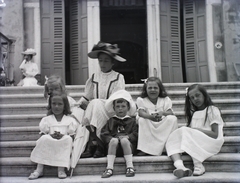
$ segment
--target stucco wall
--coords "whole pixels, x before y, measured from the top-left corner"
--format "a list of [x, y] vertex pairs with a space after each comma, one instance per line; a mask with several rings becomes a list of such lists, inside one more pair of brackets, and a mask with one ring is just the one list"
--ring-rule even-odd
[[10, 59], [9, 78], [15, 80], [17, 84], [18, 83], [22, 75], [20, 71], [19, 66], [21, 63], [23, 58], [21, 52], [23, 51], [24, 45], [23, 21], [23, 0], [8, 0], [4, 2], [6, 3], [6, 7], [2, 9], [2, 20], [0, 27], [1, 32], [8, 37], [15, 40], [14, 44], [12, 47]]
[[227, 80], [230, 81], [238, 81], [237, 77], [233, 64], [237, 62], [240, 63], [240, 1], [238, 0], [223, 0], [223, 27], [225, 47], [225, 55], [227, 70]]

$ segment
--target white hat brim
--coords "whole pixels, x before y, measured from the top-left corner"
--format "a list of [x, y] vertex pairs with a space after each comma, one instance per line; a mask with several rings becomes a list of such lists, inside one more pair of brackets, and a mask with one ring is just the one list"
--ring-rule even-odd
[[137, 110], [136, 105], [131, 96], [130, 93], [129, 93], [125, 90], [119, 90], [112, 94], [106, 102], [105, 105], [106, 110], [111, 113], [114, 112], [113, 105], [113, 101], [117, 99], [122, 99], [120, 98], [124, 99], [129, 102], [130, 106], [130, 108], [128, 112], [129, 115], [131, 116], [135, 115], [136, 111]]
[[36, 54], [36, 52], [22, 52], [23, 55], [31, 55], [35, 56]]

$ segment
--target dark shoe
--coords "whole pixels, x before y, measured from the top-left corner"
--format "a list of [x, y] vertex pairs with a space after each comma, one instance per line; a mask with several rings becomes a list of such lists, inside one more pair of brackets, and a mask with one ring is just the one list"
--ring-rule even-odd
[[93, 154], [89, 151], [88, 150], [86, 151], [83, 153], [82, 152], [81, 158], [88, 158], [93, 157]]
[[126, 169], [126, 177], [131, 177], [135, 176], [135, 170], [131, 167], [130, 167]]
[[100, 158], [105, 156], [105, 154], [101, 151], [97, 149], [93, 156], [95, 158]]
[[147, 156], [148, 154], [144, 152], [141, 151], [137, 153], [137, 156]]
[[113, 174], [113, 170], [111, 169], [106, 169], [103, 173], [101, 177], [104, 178], [108, 178], [112, 176]]
[[87, 147], [87, 149], [82, 153], [81, 158], [88, 158], [93, 157], [94, 153], [96, 150], [96, 146], [91, 143], [93, 142], [88, 142]]

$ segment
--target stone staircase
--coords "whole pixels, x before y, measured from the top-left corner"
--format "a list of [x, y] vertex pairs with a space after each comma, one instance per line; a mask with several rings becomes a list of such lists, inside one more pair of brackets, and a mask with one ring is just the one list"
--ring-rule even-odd
[[[116, 158], [114, 173], [115, 175], [108, 180], [99, 178], [105, 169], [107, 161], [106, 157], [97, 159], [92, 158], [80, 159], [77, 166], [74, 170], [73, 179], [66, 178], [63, 182], [114, 182], [143, 182], [236, 182], [240, 182], [239, 167], [240, 169], [240, 104], [240, 82], [221, 82], [219, 83], [202, 83], [207, 89], [214, 103], [221, 111], [225, 124], [224, 128], [225, 142], [219, 154], [212, 157], [205, 161], [206, 174], [199, 177], [189, 177], [178, 180], [171, 173], [174, 169], [172, 161], [166, 155], [158, 156], [146, 156], [142, 157], [134, 156], [133, 160], [136, 171], [136, 176], [130, 179], [123, 176], [125, 169], [125, 163], [123, 158]], [[20, 87], [0, 87], [0, 122], [1, 126], [0, 131], [0, 182], [28, 182], [27, 177], [34, 169], [36, 165], [30, 161], [29, 157], [31, 152], [35, 145], [36, 141], [39, 137], [39, 130], [38, 125], [42, 117], [46, 115], [46, 109], [47, 103], [43, 96], [43, 86], [26, 88]], [[185, 88], [192, 84], [190, 83], [166, 83], [164, 85], [169, 95], [173, 102], [173, 109], [178, 119], [179, 127], [185, 125], [184, 111]], [[44, 170], [45, 177], [37, 180], [37, 182], [60, 182], [56, 177], [57, 173], [57, 168], [46, 166]], [[70, 96], [77, 100], [83, 95], [84, 89], [84, 85], [66, 87]], [[142, 84], [135, 84], [133, 85], [127, 85], [126, 88], [132, 95], [135, 100], [141, 93]], [[182, 157], [187, 167], [192, 168], [192, 163], [191, 159], [187, 154]]]

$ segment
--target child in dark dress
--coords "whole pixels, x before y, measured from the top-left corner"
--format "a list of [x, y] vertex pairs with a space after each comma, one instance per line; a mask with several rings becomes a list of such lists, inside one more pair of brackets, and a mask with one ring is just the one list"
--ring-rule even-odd
[[113, 175], [113, 169], [114, 161], [116, 156], [124, 156], [126, 163], [126, 176], [131, 177], [135, 175], [135, 173], [132, 160], [132, 156], [136, 148], [137, 144], [138, 131], [138, 127], [135, 120], [135, 117], [130, 117], [136, 113], [136, 106], [130, 94], [125, 90], [119, 90], [112, 95], [107, 101], [105, 106], [108, 111], [115, 110], [115, 115], [108, 120], [106, 125], [102, 128], [101, 133], [101, 138], [108, 147], [107, 164], [106, 170], [102, 173], [102, 178], [107, 178]]

